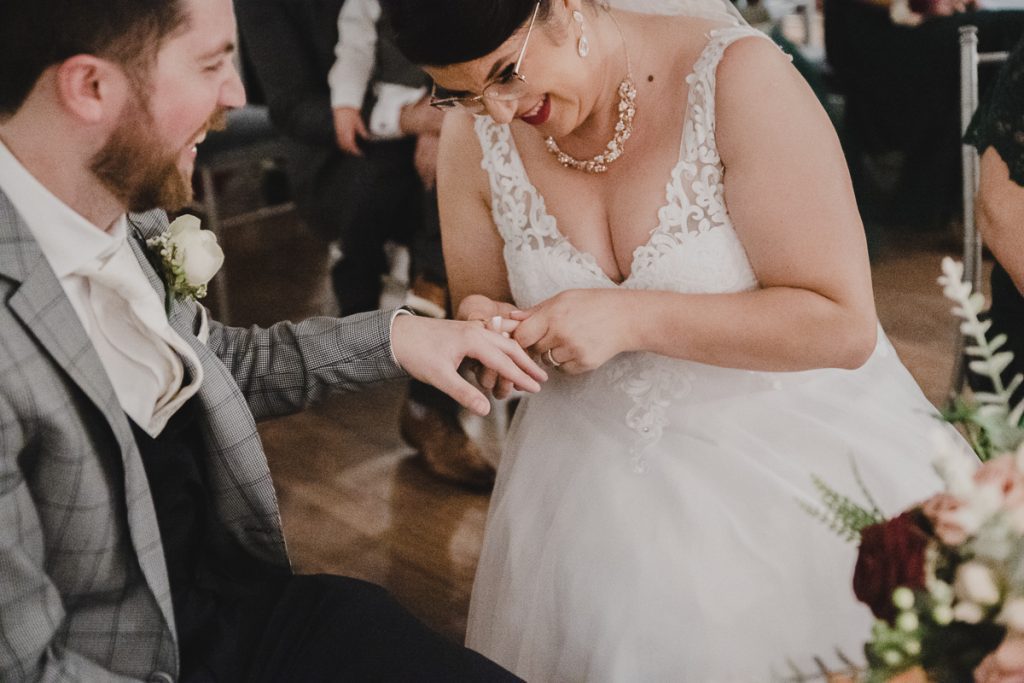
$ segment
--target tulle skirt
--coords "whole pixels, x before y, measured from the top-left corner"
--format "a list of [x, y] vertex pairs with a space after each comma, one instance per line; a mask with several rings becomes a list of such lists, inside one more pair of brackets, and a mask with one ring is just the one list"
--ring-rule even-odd
[[500, 465], [471, 602], [466, 644], [529, 681], [774, 681], [793, 676], [792, 666], [814, 672], [813, 656], [838, 664], [837, 648], [859, 662], [873, 621], [868, 608], [855, 600], [850, 584], [858, 550], [804, 510], [821, 502], [811, 479], [815, 475], [842, 492], [858, 498], [855, 470], [888, 516], [942, 488], [932, 466], [931, 435], [944, 427], [881, 331], [875, 353], [861, 369], [766, 373], [718, 368], [646, 354], [625, 354], [586, 377], [555, 374], [541, 392], [524, 400], [513, 422]]

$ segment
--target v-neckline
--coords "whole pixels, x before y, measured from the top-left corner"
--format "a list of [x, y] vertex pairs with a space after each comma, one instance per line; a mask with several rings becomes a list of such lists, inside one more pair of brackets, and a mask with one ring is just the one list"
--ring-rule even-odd
[[[664, 209], [672, 205], [672, 186], [679, 167], [685, 162], [687, 125], [692, 115], [692, 102], [694, 83], [688, 83], [684, 112], [679, 138], [679, 154], [676, 162], [670, 170], [668, 179], [665, 184], [665, 201], [657, 209], [658, 223], [649, 231], [647, 239], [632, 249], [629, 272], [622, 280], [617, 282], [602, 268], [594, 255], [590, 252], [579, 249], [558, 227], [558, 219], [547, 210], [546, 203], [543, 196], [530, 179], [526, 171], [510, 126], [508, 135], [511, 158], [524, 183], [541, 206], [541, 218], [550, 220], [554, 236], [559, 241], [565, 243], [576, 258], [612, 287], [624, 289], [637, 273], [638, 260], [642, 252], [651, 245], [656, 236], [664, 231], [666, 224], [660, 217]], [[719, 32], [723, 30], [736, 27], [724, 26], [708, 30], [708, 39], [684, 80], [696, 82], [699, 68], [715, 41]]]

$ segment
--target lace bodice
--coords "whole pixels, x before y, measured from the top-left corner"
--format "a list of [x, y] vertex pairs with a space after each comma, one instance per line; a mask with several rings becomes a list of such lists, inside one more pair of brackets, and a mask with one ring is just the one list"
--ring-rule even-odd
[[546, 211], [544, 199], [528, 178], [508, 126], [495, 124], [489, 116], [478, 117], [475, 125], [483, 150], [482, 164], [490, 179], [493, 219], [504, 242], [504, 255], [512, 294], [517, 306], [529, 307], [569, 288], [621, 288], [670, 290], [685, 293], [718, 293], [743, 291], [757, 288], [757, 280], [733, 228], [723, 197], [723, 170], [715, 139], [715, 73], [726, 47], [740, 37], [764, 35], [748, 27], [729, 27], [712, 31], [708, 43], [686, 79], [689, 89], [678, 162], [666, 184], [665, 203], [657, 212], [658, 224], [651, 230], [648, 241], [634, 250], [629, 276], [619, 285], [608, 278], [592, 255], [576, 249], [559, 230], [556, 218]]
[[966, 141], [976, 146], [982, 152], [990, 146], [994, 147], [1009, 168], [1011, 180], [1024, 187], [1024, 39], [1014, 50], [1002, 68], [996, 84], [986, 101], [976, 114], [966, 135]]
[[[517, 306], [528, 308], [564, 290], [586, 288], [618, 288], [696, 293], [729, 293], [757, 289], [758, 281], [731, 222], [724, 199], [723, 168], [715, 140], [715, 99], [716, 69], [727, 47], [739, 38], [765, 35], [747, 26], [714, 29], [687, 79], [688, 93], [679, 157], [666, 183], [665, 202], [657, 212], [658, 221], [647, 242], [634, 249], [629, 276], [621, 283], [612, 282], [591, 254], [578, 250], [559, 230], [556, 218], [546, 211], [544, 198], [529, 180], [508, 126], [496, 124], [490, 117], [478, 116], [475, 126], [483, 151], [482, 166], [489, 175], [492, 217], [504, 242], [504, 255], [511, 293]], [[660, 438], [669, 407], [692, 391], [696, 373], [724, 371], [647, 353], [622, 354], [589, 377], [575, 380], [571, 390], [582, 394], [614, 387], [626, 401], [625, 420], [638, 436], [631, 455], [637, 470], [646, 468], [644, 452]], [[768, 373], [744, 373], [745, 379], [757, 387], [772, 386], [777, 380], [766, 377]]]

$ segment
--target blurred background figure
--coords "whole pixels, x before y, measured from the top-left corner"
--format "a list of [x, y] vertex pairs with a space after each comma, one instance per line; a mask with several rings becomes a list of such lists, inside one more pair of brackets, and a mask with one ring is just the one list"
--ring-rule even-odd
[[[1014, 359], [1004, 373], [1004, 383], [1010, 381], [1016, 373], [1024, 373], [1024, 39], [1015, 49], [1002, 69], [989, 97], [978, 110], [966, 136], [966, 141], [976, 147], [981, 157], [979, 187], [976, 202], [977, 226], [995, 259], [991, 276], [992, 305], [989, 312], [993, 325], [989, 339], [1001, 333], [1008, 334], [1007, 349], [1014, 352]], [[1019, 401], [1024, 394], [1024, 389], [1017, 389], [1014, 401]]]
[[[332, 287], [343, 315], [378, 308], [382, 292], [382, 277], [389, 267], [384, 245], [396, 241], [410, 245], [412, 285], [406, 303], [420, 314], [445, 318], [448, 302], [433, 182], [441, 114], [426, 104], [427, 77], [395, 51], [375, 0], [238, 0], [236, 7], [242, 40], [274, 121], [290, 146], [289, 170], [297, 204], [307, 224], [326, 244], [338, 241], [342, 255], [331, 269]], [[442, 478], [476, 489], [490, 489], [495, 471], [460, 425], [457, 403], [428, 386], [413, 381], [401, 418], [402, 437], [419, 452], [427, 468]]]
[[[1010, 0], [975, 3], [968, 0], [824, 0], [824, 35], [828, 62], [846, 102], [841, 133], [861, 209], [868, 221], [907, 230], [925, 230], [945, 227], [960, 208], [959, 105], [958, 28], [963, 25], [977, 25], [980, 51], [1009, 50], [1024, 31], [1024, 12]], [[981, 74], [983, 90], [992, 80], [984, 70]]]

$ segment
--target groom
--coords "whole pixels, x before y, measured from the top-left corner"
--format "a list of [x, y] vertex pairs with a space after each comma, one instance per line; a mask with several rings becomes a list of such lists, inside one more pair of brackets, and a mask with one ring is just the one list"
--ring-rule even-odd
[[196, 146], [224, 111], [245, 101], [231, 58], [235, 33], [231, 0], [38, 0], [0, 3], [0, 586], [0, 680], [120, 681], [329, 680], [511, 680], [490, 662], [431, 633], [374, 585], [337, 576], [293, 576], [290, 571], [275, 496], [254, 420], [296, 411], [330, 391], [408, 375], [437, 385], [472, 410], [486, 412], [486, 399], [456, 373], [463, 358], [476, 358], [528, 390], [537, 390], [544, 373], [512, 342], [477, 325], [382, 312], [241, 330], [208, 321], [203, 307], [180, 295], [166, 315], [162, 280], [147, 258], [144, 241], [166, 230], [166, 216], [154, 207], [178, 207], [189, 201]]

